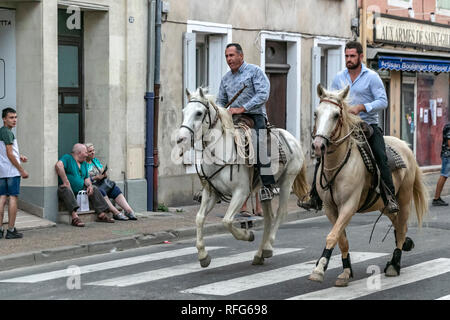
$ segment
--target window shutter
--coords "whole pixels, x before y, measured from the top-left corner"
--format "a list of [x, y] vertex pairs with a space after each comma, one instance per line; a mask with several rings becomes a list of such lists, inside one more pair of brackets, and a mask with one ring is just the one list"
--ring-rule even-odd
[[224, 73], [222, 68], [223, 64], [223, 60], [225, 60], [224, 54], [223, 41], [223, 36], [210, 35], [209, 37], [208, 68], [208, 79], [209, 93], [217, 96], [219, 90], [221, 79]]
[[313, 128], [314, 124], [313, 112], [314, 112], [319, 103], [319, 99], [317, 95], [317, 86], [320, 82], [321, 68], [321, 48], [317, 46], [312, 48], [312, 60], [311, 64], [312, 68], [311, 95], [311, 129]]
[[196, 90], [196, 37], [195, 33], [183, 33], [183, 94], [183, 108], [187, 102], [187, 98], [185, 93], [186, 89], [192, 92]]
[[333, 80], [336, 75], [342, 68], [341, 64], [342, 60], [341, 55], [341, 48], [337, 48], [335, 49], [328, 49], [327, 52], [328, 53], [327, 58], [327, 89], [331, 89], [331, 87]]

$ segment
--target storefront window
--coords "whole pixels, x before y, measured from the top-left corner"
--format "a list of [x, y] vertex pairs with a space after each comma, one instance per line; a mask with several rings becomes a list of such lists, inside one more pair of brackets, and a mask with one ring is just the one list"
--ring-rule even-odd
[[416, 78], [410, 77], [411, 78], [403, 77], [402, 86], [402, 95], [401, 100], [402, 112], [401, 139], [409, 144], [412, 150], [415, 150], [414, 135], [416, 122], [415, 113], [416, 108], [415, 99], [415, 84]]
[[444, 126], [449, 120], [450, 113], [449, 104], [449, 73], [443, 73], [437, 74], [429, 73], [417, 73], [417, 109], [416, 154], [416, 158], [420, 166], [441, 165], [441, 160], [440, 156], [442, 139], [442, 130]]

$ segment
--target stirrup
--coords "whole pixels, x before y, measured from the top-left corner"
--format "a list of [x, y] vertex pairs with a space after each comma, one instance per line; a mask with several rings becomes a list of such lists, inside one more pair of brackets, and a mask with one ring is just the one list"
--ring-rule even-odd
[[274, 194], [270, 187], [266, 186], [262, 186], [260, 190], [259, 191], [260, 202], [265, 201], [272, 200], [274, 196]]
[[388, 202], [383, 211], [389, 213], [387, 214], [392, 214], [397, 215], [397, 214], [400, 210], [399, 205], [395, 198], [391, 197], [389, 197], [388, 200]]
[[312, 196], [310, 196], [310, 197], [307, 201], [303, 201], [304, 199], [305, 198], [299, 199], [297, 201], [297, 206], [298, 206], [309, 211], [311, 210], [309, 209], [313, 209], [317, 211], [318, 211], [322, 209], [322, 204], [316, 199]]
[[202, 191], [204, 190], [201, 190], [197, 192], [194, 195], [193, 200], [198, 202], [201, 203], [202, 197]]

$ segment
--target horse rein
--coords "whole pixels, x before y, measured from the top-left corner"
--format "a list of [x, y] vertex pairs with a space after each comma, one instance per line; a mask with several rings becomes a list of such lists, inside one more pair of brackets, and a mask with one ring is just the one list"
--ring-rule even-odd
[[[334, 204], [336, 204], [334, 198], [332, 190], [332, 186], [336, 178], [349, 159], [350, 157], [352, 146], [351, 141], [347, 148], [347, 150], [344, 159], [336, 167], [330, 168], [325, 168], [325, 156], [326, 155], [322, 154], [321, 159], [321, 167], [319, 181], [320, 185], [323, 190], [330, 190], [331, 197]], [[340, 110], [340, 114], [338, 122], [335, 128], [329, 137], [323, 136], [325, 135], [315, 134], [316, 130], [316, 125], [312, 133], [312, 138], [320, 137], [326, 140], [327, 144], [331, 144], [335, 146], [338, 146], [344, 142], [348, 138], [353, 134], [354, 129], [351, 129], [348, 134], [341, 138], [336, 140], [332, 140], [336, 133], [339, 138], [341, 132], [343, 123], [342, 119], [343, 115], [342, 113], [343, 109], [342, 104], [332, 100], [326, 99], [321, 99], [319, 104], [325, 102], [330, 103], [337, 106]], [[327, 179], [324, 171], [335, 171], [331, 178]], [[326, 153], [331, 153], [336, 150], [329, 152]]]
[[[203, 164], [200, 164], [200, 168], [201, 172], [199, 172], [197, 161], [196, 153], [194, 153], [196, 159], [194, 160], [196, 172], [199, 177], [201, 181], [206, 181], [210, 187], [214, 190], [221, 200], [228, 202], [231, 201], [229, 197], [223, 194], [212, 184], [211, 179], [213, 178], [221, 171], [227, 166], [227, 164], [221, 165], [218, 170], [216, 170], [213, 174], [208, 177], [204, 171]], [[202, 104], [206, 109], [206, 113], [205, 113], [201, 122], [203, 123], [205, 121], [206, 115], [208, 115], [209, 121], [209, 130], [215, 127], [219, 118], [219, 111], [217, 107], [213, 104], [211, 104], [215, 110], [216, 114], [214, 119], [215, 120], [211, 121], [211, 114], [209, 106], [209, 101], [206, 103], [202, 101], [198, 100], [190, 100], [187, 104], [196, 102]], [[193, 129], [185, 125], [181, 125], [180, 128], [185, 128], [190, 131], [191, 135], [191, 146], [195, 149], [194, 143], [194, 139], [195, 133]], [[205, 147], [204, 143], [203, 134], [202, 137], [202, 146]], [[230, 173], [230, 178], [231, 180], [232, 171]], [[202, 153], [202, 159], [203, 157], [203, 151]]]

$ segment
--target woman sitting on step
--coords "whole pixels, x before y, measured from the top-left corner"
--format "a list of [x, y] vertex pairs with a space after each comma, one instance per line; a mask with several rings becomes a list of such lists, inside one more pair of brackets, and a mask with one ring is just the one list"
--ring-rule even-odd
[[[93, 184], [97, 186], [108, 204], [111, 213], [113, 213], [114, 219], [119, 220], [137, 220], [135, 213], [128, 203], [119, 187], [112, 181], [107, 178], [107, 166], [104, 170], [100, 161], [95, 156], [95, 149], [93, 143], [87, 143], [85, 144], [88, 154], [86, 161], [90, 178]], [[111, 202], [108, 198], [112, 198], [125, 212], [125, 214], [119, 211]]]

